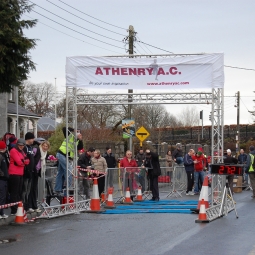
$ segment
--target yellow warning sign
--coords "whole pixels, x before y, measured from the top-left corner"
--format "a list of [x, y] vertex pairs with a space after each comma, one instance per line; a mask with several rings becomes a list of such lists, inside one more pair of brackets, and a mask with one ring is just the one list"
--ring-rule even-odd
[[136, 132], [136, 136], [140, 141], [144, 141], [150, 134], [143, 126], [139, 128]]

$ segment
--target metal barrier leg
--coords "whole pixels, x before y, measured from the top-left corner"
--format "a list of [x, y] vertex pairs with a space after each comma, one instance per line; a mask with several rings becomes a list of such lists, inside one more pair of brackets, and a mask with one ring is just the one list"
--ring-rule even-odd
[[166, 197], [178, 197], [178, 196], [182, 197], [181, 193], [176, 190], [176, 167], [174, 167], [173, 174], [173, 182], [172, 191], [169, 192]]

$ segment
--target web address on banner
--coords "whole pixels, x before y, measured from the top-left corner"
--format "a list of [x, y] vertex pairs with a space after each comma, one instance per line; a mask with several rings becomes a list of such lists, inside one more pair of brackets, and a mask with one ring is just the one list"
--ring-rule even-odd
[[183, 85], [187, 85], [190, 83], [188, 82], [159, 82], [155, 83], [147, 83], [148, 86], [154, 86], [161, 85], [172, 86]]

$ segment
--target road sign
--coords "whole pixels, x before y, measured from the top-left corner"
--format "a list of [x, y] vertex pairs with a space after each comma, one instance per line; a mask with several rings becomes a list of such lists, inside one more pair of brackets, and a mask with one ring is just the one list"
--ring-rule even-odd
[[150, 134], [143, 126], [139, 128], [136, 133], [136, 136], [141, 142], [145, 140]]
[[132, 119], [126, 119], [122, 120], [122, 126], [123, 134], [123, 138], [128, 138], [134, 136], [135, 136], [135, 121]]

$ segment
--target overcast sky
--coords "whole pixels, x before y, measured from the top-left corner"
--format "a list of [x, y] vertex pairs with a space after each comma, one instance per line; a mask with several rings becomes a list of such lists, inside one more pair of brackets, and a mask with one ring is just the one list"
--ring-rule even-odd
[[[84, 56], [89, 55], [100, 56], [126, 54], [126, 49], [122, 41], [128, 34], [127, 30], [129, 25], [133, 25], [137, 34], [138, 41], [135, 45], [136, 54], [165, 54], [172, 52], [176, 54], [201, 53], [214, 53], [223, 52], [225, 65], [230, 66], [251, 69], [255, 69], [254, 61], [255, 57], [255, 0], [249, 0], [135, 0], [124, 1], [120, 0], [34, 0], [33, 3], [37, 4], [32, 12], [23, 17], [39, 19], [36, 27], [24, 31], [27, 37], [38, 39], [36, 48], [31, 53], [32, 59], [37, 65], [37, 71], [30, 73], [30, 81], [37, 83], [48, 82], [54, 85], [56, 80], [58, 91], [65, 91], [65, 64], [67, 56]], [[241, 105], [240, 124], [250, 124], [254, 123], [248, 110], [253, 110], [255, 71], [230, 68], [225, 67], [225, 86], [224, 90], [225, 98], [224, 102], [225, 124], [236, 124], [237, 119], [236, 100], [235, 93], [240, 90], [241, 98], [240, 107]], [[197, 105], [197, 111], [204, 110], [204, 125], [210, 124], [208, 118], [212, 106]], [[167, 105], [167, 109], [174, 114], [178, 114], [185, 106]]]

